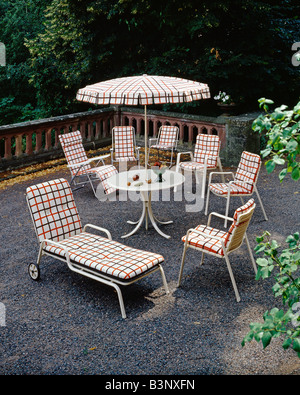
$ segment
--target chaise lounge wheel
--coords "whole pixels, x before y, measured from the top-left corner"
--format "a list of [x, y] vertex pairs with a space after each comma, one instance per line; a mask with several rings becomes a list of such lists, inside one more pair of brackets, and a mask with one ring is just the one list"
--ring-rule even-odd
[[31, 278], [32, 279], [36, 281], [39, 280], [40, 276], [40, 270], [39, 266], [33, 263], [30, 263], [28, 267], [28, 271]]

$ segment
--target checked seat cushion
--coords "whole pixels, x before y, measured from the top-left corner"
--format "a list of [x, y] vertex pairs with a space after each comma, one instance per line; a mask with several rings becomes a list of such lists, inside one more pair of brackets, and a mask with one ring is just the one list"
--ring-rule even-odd
[[115, 157], [117, 161], [136, 161], [135, 155], [134, 146], [134, 128], [129, 126], [115, 126], [114, 129], [114, 135], [115, 153]]
[[[99, 271], [107, 275], [118, 277], [123, 280], [129, 280], [143, 273], [164, 261], [164, 259], [161, 255], [129, 247], [118, 242], [96, 235], [85, 232], [61, 241], [60, 244], [68, 249], [69, 255], [71, 262], [86, 266], [91, 269]], [[45, 245], [45, 250], [50, 253], [65, 258], [65, 251], [61, 248], [49, 245]]]
[[211, 183], [209, 186], [210, 190], [217, 195], [226, 196], [230, 187], [230, 195], [238, 195], [243, 194], [247, 195], [253, 193], [253, 189], [257, 179], [261, 164], [261, 159], [259, 155], [243, 151], [240, 160], [237, 170], [235, 174], [234, 181], [230, 183]]
[[198, 170], [203, 169], [205, 162], [205, 158], [207, 158], [207, 167], [212, 169], [217, 167], [217, 162], [221, 145], [219, 137], [215, 135], [198, 134], [197, 136], [194, 153], [194, 161], [188, 161], [180, 163], [180, 168], [188, 170]]
[[[188, 244], [194, 247], [202, 249], [208, 252], [222, 256], [224, 256], [224, 252], [221, 241], [223, 241], [225, 249], [230, 248], [230, 244], [233, 240], [233, 237], [237, 237], [239, 232], [244, 226], [244, 221], [240, 221], [242, 215], [248, 212], [254, 208], [255, 204], [254, 199], [250, 199], [247, 203], [237, 209], [234, 214], [232, 224], [227, 232], [205, 225], [198, 225], [195, 229], [203, 233], [201, 235], [195, 232], [191, 232], [188, 237]], [[186, 235], [181, 238], [184, 243], [186, 240]], [[213, 237], [219, 238], [219, 240], [214, 239]], [[247, 218], [247, 223], [249, 222], [249, 218]], [[243, 240], [241, 238], [240, 242]]]
[[160, 135], [158, 143], [151, 146], [151, 148], [154, 148], [162, 150], [169, 150], [175, 148], [178, 132], [178, 127], [176, 126], [162, 126], [161, 128]]

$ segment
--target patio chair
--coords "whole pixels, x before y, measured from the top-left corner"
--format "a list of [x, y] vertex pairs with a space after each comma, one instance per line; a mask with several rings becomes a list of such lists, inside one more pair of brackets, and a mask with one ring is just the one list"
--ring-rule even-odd
[[165, 125], [159, 128], [158, 138], [150, 138], [149, 141], [149, 151], [152, 148], [156, 149], [158, 158], [159, 160], [159, 151], [171, 151], [170, 166], [168, 167], [171, 167], [173, 163], [173, 154], [176, 150], [177, 148], [179, 129], [177, 126], [173, 126]]
[[[230, 201], [230, 196], [239, 196], [243, 204], [243, 196], [251, 196], [255, 191], [257, 196], [266, 221], [268, 218], [265, 211], [259, 194], [256, 185], [261, 164], [261, 159], [259, 155], [244, 151], [243, 150], [241, 157], [236, 173], [230, 172], [221, 172], [223, 173], [214, 172], [210, 173], [209, 178], [205, 214], [208, 215], [209, 195], [211, 191], [215, 195], [227, 198], [225, 216], [226, 218], [228, 214]], [[234, 179], [226, 184], [224, 181], [221, 183], [212, 183], [212, 177], [219, 174], [223, 177], [226, 175], [231, 175]], [[227, 221], [225, 218], [224, 227], [227, 227]]]
[[[100, 181], [103, 187], [105, 194], [109, 194], [115, 191], [115, 189], [108, 186], [107, 179], [112, 175], [117, 173], [117, 169], [111, 164], [105, 166], [104, 159], [110, 156], [109, 154], [95, 157], [88, 159], [87, 155], [84, 148], [82, 140], [82, 136], [80, 131], [75, 131], [70, 133], [59, 135], [59, 139], [67, 161], [67, 165], [69, 168], [72, 176], [70, 185], [74, 184], [83, 187], [89, 182], [96, 197], [97, 196], [94, 184], [95, 181]], [[97, 161], [94, 167], [90, 166], [93, 161]], [[102, 166], [98, 166], [100, 162]]]
[[245, 239], [255, 274], [257, 273], [257, 269], [247, 236], [246, 231], [254, 211], [256, 205], [255, 204], [254, 199], [250, 199], [247, 203], [236, 210], [232, 219], [227, 217], [226, 218], [232, 221], [232, 224], [227, 232], [214, 228], [210, 227], [211, 217], [214, 216], [224, 219], [224, 216], [214, 212], [210, 213], [208, 220], [207, 225], [200, 225], [193, 229], [189, 229], [186, 234], [182, 239], [184, 246], [180, 270], [178, 282], [178, 287], [180, 286], [187, 248], [192, 248], [201, 251], [202, 255], [200, 265], [203, 265], [204, 255], [207, 254], [220, 258], [224, 258], [226, 263], [234, 290], [237, 302], [240, 302], [240, 297], [230, 263], [228, 255], [239, 248]]
[[[31, 263], [28, 268], [30, 277], [34, 280], [40, 279], [40, 260], [43, 255], [48, 255], [55, 259], [65, 262], [70, 270], [77, 273], [110, 286], [116, 290], [118, 296], [122, 317], [126, 318], [125, 308], [121, 291], [119, 285], [129, 285], [158, 270], [160, 271], [166, 292], [170, 293], [161, 264], [165, 261], [162, 255], [129, 247], [113, 240], [108, 230], [88, 223], [83, 228], [69, 183], [65, 179], [61, 178], [28, 187], [26, 191], [26, 198], [40, 247], [37, 260], [37, 264]], [[98, 234], [98, 232], [104, 233], [104, 237]], [[92, 230], [92, 234], [86, 229]]]
[[111, 159], [111, 163], [114, 164], [114, 162], [131, 162], [136, 161], [138, 166], [140, 166], [139, 151], [140, 147], [136, 146], [135, 133], [135, 129], [131, 126], [115, 126], [112, 130], [112, 138]]
[[[201, 197], [204, 198], [205, 194], [206, 178], [207, 174], [207, 170], [211, 170], [215, 169], [219, 166], [220, 171], [223, 171], [219, 154], [221, 145], [220, 138], [216, 135], [198, 134], [196, 140], [194, 154], [191, 151], [178, 153], [177, 158], [176, 171], [178, 172], [183, 170], [187, 170], [195, 172], [196, 182], [198, 182], [197, 172], [202, 172], [202, 182]], [[180, 162], [181, 156], [185, 154], [189, 154], [191, 161], [186, 161]]]

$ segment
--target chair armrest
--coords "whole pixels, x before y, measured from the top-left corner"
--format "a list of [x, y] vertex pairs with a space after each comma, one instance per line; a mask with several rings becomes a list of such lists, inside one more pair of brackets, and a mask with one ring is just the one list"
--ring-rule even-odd
[[150, 142], [155, 141], [157, 142], [158, 140], [158, 138], [149, 138], [148, 143], [149, 143], [149, 147], [151, 147], [152, 143]]
[[232, 172], [210, 172], [209, 177], [208, 184], [210, 184], [211, 180], [213, 175], [223, 175], [221, 176], [228, 175], [232, 175], [233, 179], [234, 177], [234, 173]]
[[226, 219], [231, 221], [235, 220], [231, 217], [229, 217], [215, 212], [211, 212], [209, 215], [207, 223], [208, 227], [209, 226], [211, 221], [211, 217], [214, 216], [224, 219]]
[[87, 163], [88, 163], [98, 160], [102, 160], [106, 158], [110, 157], [110, 154], [106, 154], [104, 155], [103, 155], [95, 157], [88, 159]]
[[111, 233], [106, 229], [92, 224], [86, 224], [83, 229], [84, 233], [85, 232], [87, 227], [89, 227], [100, 231], [106, 233], [107, 236], [109, 240], [113, 240], [112, 239]]

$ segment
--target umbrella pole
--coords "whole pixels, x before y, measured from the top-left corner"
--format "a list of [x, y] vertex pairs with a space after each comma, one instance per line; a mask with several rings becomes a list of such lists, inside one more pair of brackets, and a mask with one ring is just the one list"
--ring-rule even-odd
[[147, 170], [148, 162], [148, 158], [147, 149], [148, 139], [147, 122], [147, 107], [145, 104], [144, 109], [145, 126], [144, 130], [145, 146], [145, 167]]

